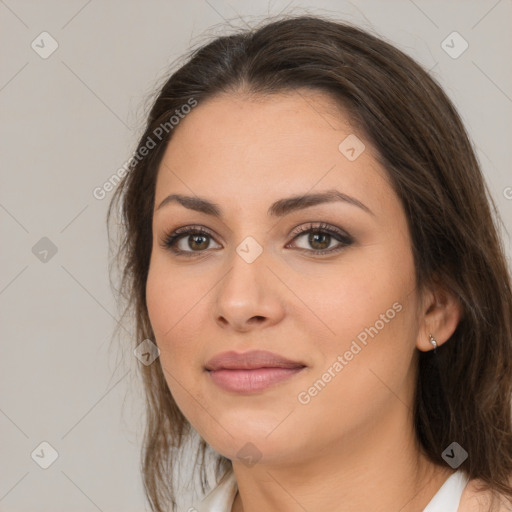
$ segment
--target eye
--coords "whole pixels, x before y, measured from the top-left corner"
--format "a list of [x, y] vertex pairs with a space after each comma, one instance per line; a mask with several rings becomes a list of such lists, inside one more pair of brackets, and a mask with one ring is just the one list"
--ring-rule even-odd
[[211, 233], [200, 226], [186, 226], [176, 230], [165, 237], [162, 244], [164, 248], [166, 248], [177, 254], [184, 254], [188, 256], [193, 256], [204, 251], [210, 245], [210, 241], [213, 240]]
[[[297, 247], [304, 251], [319, 255], [338, 252], [347, 246], [353, 244], [353, 239], [349, 234], [338, 228], [322, 223], [318, 225], [311, 223], [295, 229], [291, 234], [295, 236], [292, 241], [308, 236], [305, 241], [312, 249], [305, 247]], [[208, 249], [213, 238], [212, 234], [207, 230], [200, 226], [184, 226], [165, 236], [161, 243], [162, 247], [168, 249], [177, 255], [194, 256], [204, 253]], [[338, 241], [338, 244], [332, 247], [330, 243]], [[289, 243], [286, 247], [290, 247]]]
[[[347, 233], [335, 227], [322, 223], [318, 225], [312, 223], [298, 228], [292, 233], [296, 235], [294, 240], [303, 238], [308, 235], [304, 240], [306, 245], [314, 249], [309, 251], [308, 247], [298, 247], [308, 252], [319, 255], [333, 253], [340, 251], [345, 247], [353, 243], [352, 237]], [[331, 246], [331, 242], [337, 241], [339, 245]]]

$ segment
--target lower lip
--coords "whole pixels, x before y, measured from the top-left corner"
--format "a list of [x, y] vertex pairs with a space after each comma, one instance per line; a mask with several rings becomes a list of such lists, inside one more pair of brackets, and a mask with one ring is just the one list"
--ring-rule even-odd
[[304, 369], [306, 367], [298, 367], [296, 368], [261, 368], [249, 370], [242, 369], [238, 370], [234, 370], [222, 369], [214, 371], [208, 371], [214, 383], [225, 390], [240, 393], [249, 393], [263, 390], [268, 388], [277, 383], [287, 380]]

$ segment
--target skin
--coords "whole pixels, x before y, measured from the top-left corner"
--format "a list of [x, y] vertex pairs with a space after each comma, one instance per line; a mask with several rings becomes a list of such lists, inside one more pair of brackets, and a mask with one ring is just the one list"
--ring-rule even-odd
[[[439, 346], [451, 336], [460, 318], [460, 305], [441, 285], [420, 291], [416, 287], [412, 249], [405, 214], [369, 141], [348, 124], [348, 118], [324, 93], [305, 90], [263, 97], [240, 93], [219, 95], [200, 104], [176, 127], [158, 173], [153, 224], [153, 244], [147, 286], [147, 305], [166, 380], [179, 408], [203, 438], [218, 452], [232, 460], [239, 491], [232, 512], [360, 510], [412, 512], [422, 510], [454, 470], [431, 464], [421, 453], [414, 434], [412, 414], [418, 350], [431, 350], [428, 334], [433, 333]], [[213, 383], [203, 365], [216, 354], [229, 350], [244, 351], [263, 348], [308, 365], [306, 369], [292, 378], [250, 396], [223, 391]], [[351, 345], [361, 331], [374, 325], [397, 301], [402, 308], [332, 380], [306, 406], [298, 401], [298, 394], [308, 390]], [[276, 219], [266, 215], [271, 202], [290, 196], [323, 191], [334, 188], [363, 202], [373, 214], [346, 202], [329, 202], [297, 211]], [[314, 249], [340, 247], [336, 239], [312, 246], [306, 233], [294, 238], [294, 227], [321, 222], [348, 232], [355, 241], [330, 255], [314, 255]], [[188, 224], [204, 226], [213, 236], [205, 241], [184, 235], [178, 247], [192, 252], [189, 242], [202, 246], [192, 257], [175, 255], [161, 244], [169, 232]], [[224, 213], [221, 219], [187, 209], [176, 201], [155, 209], [168, 194], [196, 195], [214, 201]], [[367, 147], [355, 161], [349, 161], [337, 147], [349, 134], [355, 134]], [[235, 250], [248, 235], [254, 238], [264, 250], [258, 258], [249, 264]], [[256, 446], [260, 459], [252, 466], [237, 458], [237, 452], [249, 442]]]

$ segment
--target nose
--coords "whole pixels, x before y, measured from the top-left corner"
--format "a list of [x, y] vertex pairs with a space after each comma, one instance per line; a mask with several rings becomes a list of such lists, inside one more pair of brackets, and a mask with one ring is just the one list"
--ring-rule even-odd
[[249, 263], [242, 258], [238, 253], [234, 253], [230, 263], [230, 268], [215, 289], [216, 293], [213, 309], [214, 320], [222, 329], [232, 329], [242, 333], [255, 329], [262, 329], [278, 323], [284, 318], [285, 309], [282, 295], [282, 285], [268, 266], [269, 262], [264, 251], [257, 259]]

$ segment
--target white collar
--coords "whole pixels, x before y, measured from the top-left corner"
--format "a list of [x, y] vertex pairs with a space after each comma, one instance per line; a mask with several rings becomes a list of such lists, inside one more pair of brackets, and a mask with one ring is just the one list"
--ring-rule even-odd
[[229, 470], [221, 479], [217, 485], [197, 504], [192, 508], [188, 510], [191, 512], [230, 512], [238, 489], [235, 476], [233, 471]]
[[467, 476], [460, 470], [450, 476], [445, 482], [434, 496], [426, 507], [422, 512], [457, 512], [460, 502], [462, 494], [469, 480]]

